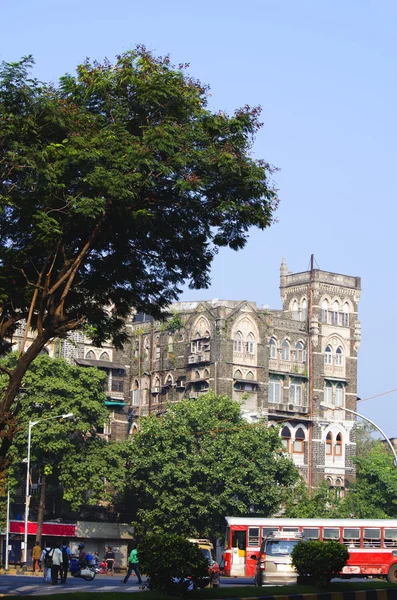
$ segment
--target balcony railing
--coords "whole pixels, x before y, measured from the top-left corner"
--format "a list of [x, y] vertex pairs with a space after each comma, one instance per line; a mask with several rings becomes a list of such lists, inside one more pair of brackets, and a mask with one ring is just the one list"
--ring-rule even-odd
[[303, 375], [307, 373], [307, 362], [296, 362], [289, 360], [284, 360], [280, 358], [269, 358], [269, 370], [273, 371], [277, 371], [289, 373], [294, 373]]

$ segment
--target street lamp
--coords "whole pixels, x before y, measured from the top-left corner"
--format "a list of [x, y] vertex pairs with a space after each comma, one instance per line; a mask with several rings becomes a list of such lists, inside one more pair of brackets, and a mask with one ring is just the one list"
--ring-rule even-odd
[[49, 420], [58, 419], [60, 418], [65, 419], [69, 419], [74, 417], [73, 413], [68, 413], [57, 416], [39, 419], [35, 421], [29, 421], [28, 432], [28, 450], [26, 462], [27, 469], [26, 478], [25, 512], [24, 535], [24, 563], [26, 566], [27, 560], [27, 550], [28, 528], [28, 524], [30, 501], [30, 464], [31, 442], [31, 433], [33, 426], [41, 422], [45, 422]]
[[[378, 430], [384, 438], [389, 445], [394, 457], [394, 465], [397, 469], [397, 455], [395, 450], [390, 440], [379, 426], [371, 420], [365, 416], [357, 412], [347, 408], [343, 407], [338, 407], [338, 409], [351, 413], [363, 419], [368, 422]], [[335, 410], [337, 409], [326, 404], [320, 403], [320, 407], [330, 410]]]

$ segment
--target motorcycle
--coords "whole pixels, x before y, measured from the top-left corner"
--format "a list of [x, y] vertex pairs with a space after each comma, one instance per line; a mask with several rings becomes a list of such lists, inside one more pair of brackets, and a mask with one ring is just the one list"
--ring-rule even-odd
[[87, 561], [85, 565], [80, 565], [80, 562], [78, 558], [72, 558], [70, 562], [70, 567], [71, 575], [77, 578], [79, 577], [84, 579], [87, 581], [91, 581], [95, 578], [96, 572], [95, 566], [89, 565]]

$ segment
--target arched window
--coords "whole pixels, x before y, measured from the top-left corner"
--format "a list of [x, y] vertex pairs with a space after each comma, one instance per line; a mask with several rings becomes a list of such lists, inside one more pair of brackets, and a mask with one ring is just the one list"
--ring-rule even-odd
[[292, 316], [293, 320], [299, 320], [299, 309], [297, 300], [294, 300], [292, 306]]
[[342, 366], [343, 364], [343, 350], [341, 346], [340, 346], [336, 349], [335, 360], [335, 365]]
[[95, 353], [91, 350], [86, 354], [86, 359], [96, 359]]
[[195, 372], [195, 379], [200, 379], [201, 377], [200, 373], [197, 369]]
[[241, 332], [239, 331], [235, 334], [234, 343], [234, 351], [237, 352], [242, 352], [242, 345], [243, 337]]
[[288, 341], [286, 340], [285, 339], [282, 343], [282, 351], [281, 356], [282, 360], [286, 360], [286, 361], [290, 360], [290, 346]]
[[154, 390], [152, 390], [156, 393], [159, 393], [160, 389], [160, 379], [157, 377], [155, 380]]
[[208, 369], [205, 369], [203, 374], [203, 378], [205, 379], [210, 377], [210, 374]]
[[246, 379], [251, 381], [254, 380], [254, 375], [252, 371], [249, 371], [246, 375]]
[[330, 320], [332, 325], [338, 325], [339, 304], [339, 303], [336, 299], [333, 304], [333, 309], [334, 310], [330, 311]]
[[307, 320], [308, 312], [308, 304], [306, 299], [304, 298], [302, 301], [302, 312], [301, 310], [302, 317], [302, 321], [306, 321]]
[[100, 355], [100, 360], [107, 361], [109, 361], [109, 355], [106, 351], [104, 352]]
[[268, 389], [268, 399], [270, 403], [280, 403], [281, 401], [281, 378], [277, 376], [271, 376], [269, 380]]
[[[335, 494], [337, 498], [341, 498], [342, 497], [343, 487], [343, 483], [341, 479], [339, 478], [337, 478], [335, 482]], [[359, 547], [359, 542], [358, 545]]]
[[274, 359], [278, 358], [277, 357], [277, 346], [276, 342], [274, 338], [272, 338], [270, 339], [269, 350], [269, 358]]
[[304, 453], [304, 447], [305, 435], [303, 430], [300, 426], [295, 433], [295, 438], [293, 446], [293, 452], [296, 453]]
[[255, 338], [253, 334], [253, 333], [250, 332], [247, 337], [246, 349], [247, 353], [253, 355], [254, 353], [254, 346]]
[[336, 384], [335, 393], [335, 406], [338, 407], [342, 407], [344, 403], [343, 404], [344, 389], [343, 384], [339, 383]]
[[157, 335], [155, 342], [155, 359], [160, 359], [161, 353], [160, 341], [160, 337], [158, 336]]
[[173, 352], [173, 338], [171, 334], [170, 336], [169, 334], [167, 343], [168, 347], [168, 352]]
[[297, 406], [301, 406], [302, 404], [302, 384], [300, 380], [298, 379], [292, 379], [290, 384], [289, 397], [289, 401], [293, 404]]
[[139, 384], [138, 380], [134, 380], [132, 394], [132, 403], [134, 406], [138, 406], [139, 404]]
[[341, 456], [342, 454], [342, 437], [341, 433], [338, 433], [336, 437], [334, 451], [335, 456]]
[[346, 301], [343, 306], [343, 311], [341, 314], [341, 325], [344, 326], [348, 326], [349, 324], [349, 305]]
[[327, 323], [328, 321], [328, 302], [327, 300], [323, 300], [322, 304], [322, 308], [321, 319], [323, 323]]
[[332, 365], [332, 347], [329, 345], [328, 344], [325, 350], [325, 354], [324, 361], [325, 365]]
[[331, 432], [329, 432], [326, 437], [326, 456], [332, 456], [333, 450], [332, 445], [333, 447], [333, 437]]
[[325, 386], [324, 395], [324, 403], [331, 406], [333, 403], [333, 388], [331, 383], [330, 382], [326, 382]]
[[290, 429], [286, 426], [284, 426], [281, 433], [282, 443], [285, 449], [289, 452], [290, 450], [291, 434]]
[[296, 362], [306, 362], [306, 351], [302, 342], [298, 341], [295, 346], [295, 358]]
[[234, 374], [234, 378], [237, 379], [241, 379], [243, 378], [242, 373], [240, 370], [236, 370]]
[[173, 384], [173, 380], [171, 375], [170, 373], [167, 377], [165, 384], [167, 386], [171, 387]]

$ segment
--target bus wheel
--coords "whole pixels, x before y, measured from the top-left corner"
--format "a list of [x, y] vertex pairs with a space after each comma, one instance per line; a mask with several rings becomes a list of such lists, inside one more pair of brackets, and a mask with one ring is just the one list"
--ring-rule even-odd
[[387, 580], [391, 583], [397, 583], [397, 562], [390, 567], [387, 577]]

